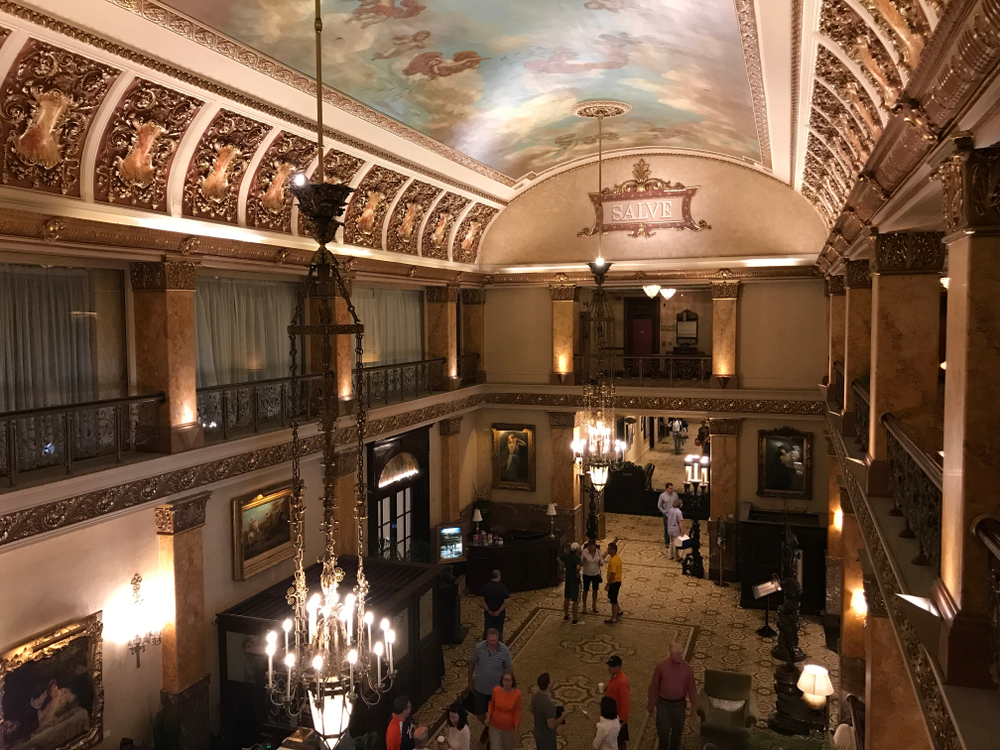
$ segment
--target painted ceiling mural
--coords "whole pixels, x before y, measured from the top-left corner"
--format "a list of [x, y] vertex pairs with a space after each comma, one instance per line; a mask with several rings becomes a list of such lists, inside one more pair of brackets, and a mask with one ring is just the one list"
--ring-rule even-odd
[[[609, 149], [640, 147], [689, 148], [762, 161], [734, 0], [324, 0], [324, 79], [330, 86], [514, 178], [597, 152], [596, 123], [571, 115], [571, 105], [589, 99], [621, 99], [634, 107], [630, 114], [606, 123], [605, 146]], [[312, 0], [166, 0], [167, 4], [197, 20], [304, 73], [313, 74]]]

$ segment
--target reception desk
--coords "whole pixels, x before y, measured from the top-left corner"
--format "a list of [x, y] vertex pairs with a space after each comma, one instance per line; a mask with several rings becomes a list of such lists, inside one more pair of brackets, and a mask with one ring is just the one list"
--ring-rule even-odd
[[504, 546], [469, 546], [468, 550], [466, 582], [469, 590], [475, 594], [480, 594], [484, 585], [489, 581], [493, 570], [500, 570], [503, 582], [511, 592], [523, 591], [551, 587], [559, 583], [560, 579], [558, 567], [558, 540], [545, 535], [541, 538], [530, 540], [505, 540]]

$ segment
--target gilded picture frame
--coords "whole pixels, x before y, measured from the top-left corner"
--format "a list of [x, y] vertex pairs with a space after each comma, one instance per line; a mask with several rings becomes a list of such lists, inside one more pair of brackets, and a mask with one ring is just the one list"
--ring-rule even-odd
[[811, 450], [812, 434], [798, 431], [789, 427], [785, 427], [772, 431], [758, 430], [758, 496], [791, 499], [810, 499], [812, 495], [812, 459]]
[[249, 497], [235, 498], [232, 505], [233, 521], [233, 575], [235, 581], [243, 581], [285, 560], [292, 558], [294, 554], [294, 542], [290, 525], [292, 490], [290, 486], [271, 489]]
[[536, 488], [535, 425], [492, 424], [493, 443], [492, 458], [492, 472], [493, 476], [492, 487], [497, 488], [534, 492]]
[[29, 748], [36, 750], [85, 750], [100, 743], [103, 738], [103, 712], [104, 708], [102, 639], [103, 625], [101, 611], [62, 625], [8, 650], [0, 656], [0, 747], [10, 750]]

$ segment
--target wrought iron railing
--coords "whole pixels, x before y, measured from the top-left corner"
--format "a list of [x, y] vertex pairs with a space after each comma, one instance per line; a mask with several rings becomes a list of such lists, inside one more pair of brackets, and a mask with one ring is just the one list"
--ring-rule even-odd
[[[290, 378], [277, 378], [252, 382], [197, 388], [197, 407], [198, 419], [207, 437], [220, 437], [227, 440], [231, 431], [241, 434], [285, 427], [292, 414], [294, 401]], [[318, 414], [319, 392], [323, 375], [308, 375], [298, 377], [300, 418], [307, 420]]]
[[864, 455], [868, 455], [870, 434], [870, 398], [867, 389], [856, 379], [851, 385], [854, 397], [856, 440], [862, 450]]
[[112, 456], [120, 463], [124, 454], [133, 452], [155, 439], [159, 422], [159, 408], [166, 396], [162, 393], [118, 399], [109, 399], [77, 404], [0, 413], [0, 476], [6, 477], [10, 486], [15, 486], [17, 475], [26, 472], [64, 465], [66, 473], [72, 473], [75, 463], [92, 458]]
[[[616, 385], [626, 387], [708, 387], [712, 374], [712, 356], [670, 355], [636, 356], [614, 355], [605, 359], [612, 359]], [[578, 381], [585, 381], [598, 374], [588, 372], [591, 367], [588, 356], [574, 356], [574, 366]]]
[[[435, 358], [417, 361], [363, 367], [363, 394], [368, 407], [405, 401], [428, 395], [444, 380], [446, 358]], [[354, 371], [355, 384], [359, 373]], [[356, 384], [355, 393], [360, 392]]]
[[989, 552], [988, 567], [988, 587], [987, 612], [989, 632], [989, 641], [991, 664], [991, 670], [995, 680], [1000, 674], [1000, 520], [993, 517], [987, 517], [976, 522], [975, 533], [987, 548]]
[[833, 381], [828, 391], [828, 395], [827, 399], [830, 410], [837, 413], [842, 412], [844, 407], [845, 379], [843, 364], [840, 362], [834, 362], [833, 366], [834, 376]]
[[[896, 504], [901, 510], [909, 529], [918, 542], [919, 553], [910, 561], [914, 564], [931, 566], [936, 570], [940, 568], [942, 495], [942, 467], [926, 454], [904, 433], [901, 423], [890, 413], [881, 416], [881, 422], [887, 432], [887, 455], [891, 490]], [[910, 536], [905, 529], [901, 536]]]
[[458, 360], [458, 373], [462, 386], [466, 386], [475, 385], [477, 381], [480, 354], [473, 353], [471, 354], [459, 355]]

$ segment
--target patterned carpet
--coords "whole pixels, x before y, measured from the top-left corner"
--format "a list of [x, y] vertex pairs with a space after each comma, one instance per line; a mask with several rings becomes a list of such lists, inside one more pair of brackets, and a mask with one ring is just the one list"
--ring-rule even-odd
[[[585, 625], [573, 627], [561, 620], [562, 587], [512, 594], [504, 633], [511, 639], [524, 700], [523, 745], [532, 749], [528, 704], [536, 675], [548, 670], [557, 684], [556, 695], [560, 700], [583, 700], [588, 684], [599, 682], [603, 667], [572, 656], [562, 643], [576, 644], [578, 653], [601, 653], [616, 646], [623, 657], [632, 688], [632, 750], [651, 750], [655, 743], [655, 729], [641, 737], [637, 727], [652, 669], [645, 666], [664, 658], [675, 633], [694, 632], [694, 642], [688, 654], [700, 686], [705, 668], [745, 672], [753, 675], [753, 687], [762, 718], [768, 717], [774, 710], [773, 671], [776, 664], [770, 653], [775, 640], [763, 640], [754, 632], [762, 623], [762, 613], [738, 607], [739, 591], [734, 584], [722, 589], [709, 581], [682, 576], [679, 564], [666, 559], [660, 519], [613, 514], [607, 517], [607, 537], [619, 537], [624, 568], [621, 604], [625, 614], [619, 626], [603, 625], [610, 609], [605, 597], [598, 600], [599, 615], [586, 614]], [[444, 647], [445, 671], [441, 689], [416, 711], [418, 722], [434, 727], [440, 724], [445, 708], [467, 689], [467, 659], [483, 626], [480, 598], [468, 595], [463, 601], [462, 622], [470, 628], [464, 644]], [[827, 667], [836, 690], [838, 684], [837, 655], [825, 647], [824, 631], [817, 618], [805, 618], [799, 640], [809, 662]], [[560, 743], [560, 747], [589, 748], [598, 701], [593, 699], [590, 722], [580, 715], [568, 721], [559, 734], [573, 733], [573, 744]], [[689, 715], [685, 730], [683, 750], [698, 749], [698, 721]], [[473, 719], [473, 749], [481, 726]], [[830, 717], [837, 716], [837, 704], [831, 699]], [[634, 660], [643, 665], [637, 670], [630, 666]], [[626, 656], [625, 647], [636, 653]]]

